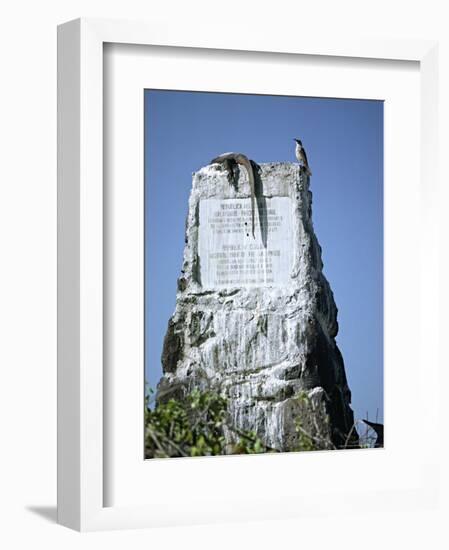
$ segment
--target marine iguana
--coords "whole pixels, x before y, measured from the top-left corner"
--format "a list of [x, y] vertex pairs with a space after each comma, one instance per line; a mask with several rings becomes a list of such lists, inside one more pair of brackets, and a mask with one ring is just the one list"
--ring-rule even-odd
[[367, 420], [362, 420], [363, 422], [372, 428], [375, 432], [377, 436], [376, 440], [374, 445], [376, 448], [385, 446], [384, 445], [384, 425], [379, 423], [372, 422]]
[[222, 154], [211, 160], [211, 164], [217, 163], [225, 165], [225, 169], [229, 172], [231, 178], [234, 178], [234, 168], [236, 164], [244, 166], [248, 174], [249, 183], [251, 194], [252, 228], [252, 234], [255, 238], [255, 184], [254, 165], [257, 169], [257, 164], [241, 153], [236, 153], [231, 152]]

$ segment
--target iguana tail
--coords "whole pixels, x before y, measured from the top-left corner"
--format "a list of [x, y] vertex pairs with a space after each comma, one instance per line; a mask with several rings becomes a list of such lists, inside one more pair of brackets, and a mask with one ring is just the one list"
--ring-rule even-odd
[[251, 194], [251, 203], [252, 225], [252, 234], [255, 239], [255, 179], [253, 167], [249, 159], [243, 155], [239, 155], [239, 157], [236, 161], [245, 167], [248, 174], [248, 177]]

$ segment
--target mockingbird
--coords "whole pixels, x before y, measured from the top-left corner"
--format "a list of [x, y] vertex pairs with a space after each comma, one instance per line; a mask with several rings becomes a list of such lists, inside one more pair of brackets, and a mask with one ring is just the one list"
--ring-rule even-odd
[[294, 141], [296, 142], [296, 146], [295, 153], [297, 159], [300, 164], [304, 169], [309, 176], [313, 175], [312, 174], [309, 167], [306, 153], [301, 141], [301, 140], [295, 138]]

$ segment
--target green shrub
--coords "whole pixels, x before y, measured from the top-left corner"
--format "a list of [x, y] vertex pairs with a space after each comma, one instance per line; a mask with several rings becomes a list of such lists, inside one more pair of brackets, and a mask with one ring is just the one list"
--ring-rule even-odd
[[[228, 418], [227, 405], [227, 400], [213, 391], [200, 391], [195, 389], [182, 401], [171, 399], [164, 403], [160, 403], [152, 410], [149, 406], [150, 393], [147, 398], [145, 409], [145, 458], [153, 458], [191, 456], [208, 456], [213, 455], [258, 453], [270, 451], [253, 432], [244, 432], [233, 428]], [[232, 434], [236, 443], [226, 444], [225, 431]]]
[[[233, 425], [229, 416], [226, 398], [213, 391], [202, 391], [195, 389], [182, 401], [173, 399], [160, 403], [152, 410], [148, 404], [153, 393], [150, 389], [146, 399], [145, 410], [145, 458], [209, 456], [213, 455], [265, 453], [278, 451], [265, 445], [255, 432], [240, 430]], [[336, 449], [331, 440], [330, 434], [329, 419], [323, 403], [316, 403], [303, 391], [295, 396], [293, 403], [295, 414], [296, 437], [291, 443], [291, 451], [308, 451]]]

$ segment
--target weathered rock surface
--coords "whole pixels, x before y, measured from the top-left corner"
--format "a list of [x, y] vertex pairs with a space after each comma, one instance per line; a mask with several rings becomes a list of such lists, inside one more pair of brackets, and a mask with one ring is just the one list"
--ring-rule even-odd
[[[269, 163], [261, 165], [257, 178], [256, 237], [251, 236], [246, 229], [250, 214], [250, 191], [246, 170], [240, 170], [237, 184], [233, 186], [222, 166], [215, 164], [204, 167], [194, 174], [189, 204], [183, 265], [178, 284], [176, 309], [168, 324], [162, 356], [163, 376], [158, 386], [157, 399], [162, 402], [171, 397], [181, 398], [194, 387], [215, 388], [227, 395], [232, 422], [238, 429], [255, 431], [268, 446], [284, 451], [298, 448], [297, 419], [308, 433], [328, 440], [321, 448], [342, 447], [353, 424], [353, 413], [350, 407], [351, 394], [346, 379], [343, 360], [335, 341], [338, 330], [336, 306], [330, 286], [322, 272], [321, 250], [313, 229], [311, 214], [312, 197], [308, 178], [296, 163]], [[228, 257], [237, 251], [237, 255], [257, 258], [237, 261], [254, 263], [238, 264]], [[244, 210], [226, 217], [224, 223], [220, 216], [227, 208]], [[310, 396], [309, 407], [296, 397], [300, 394]], [[288, 198], [280, 210], [273, 198]]]

